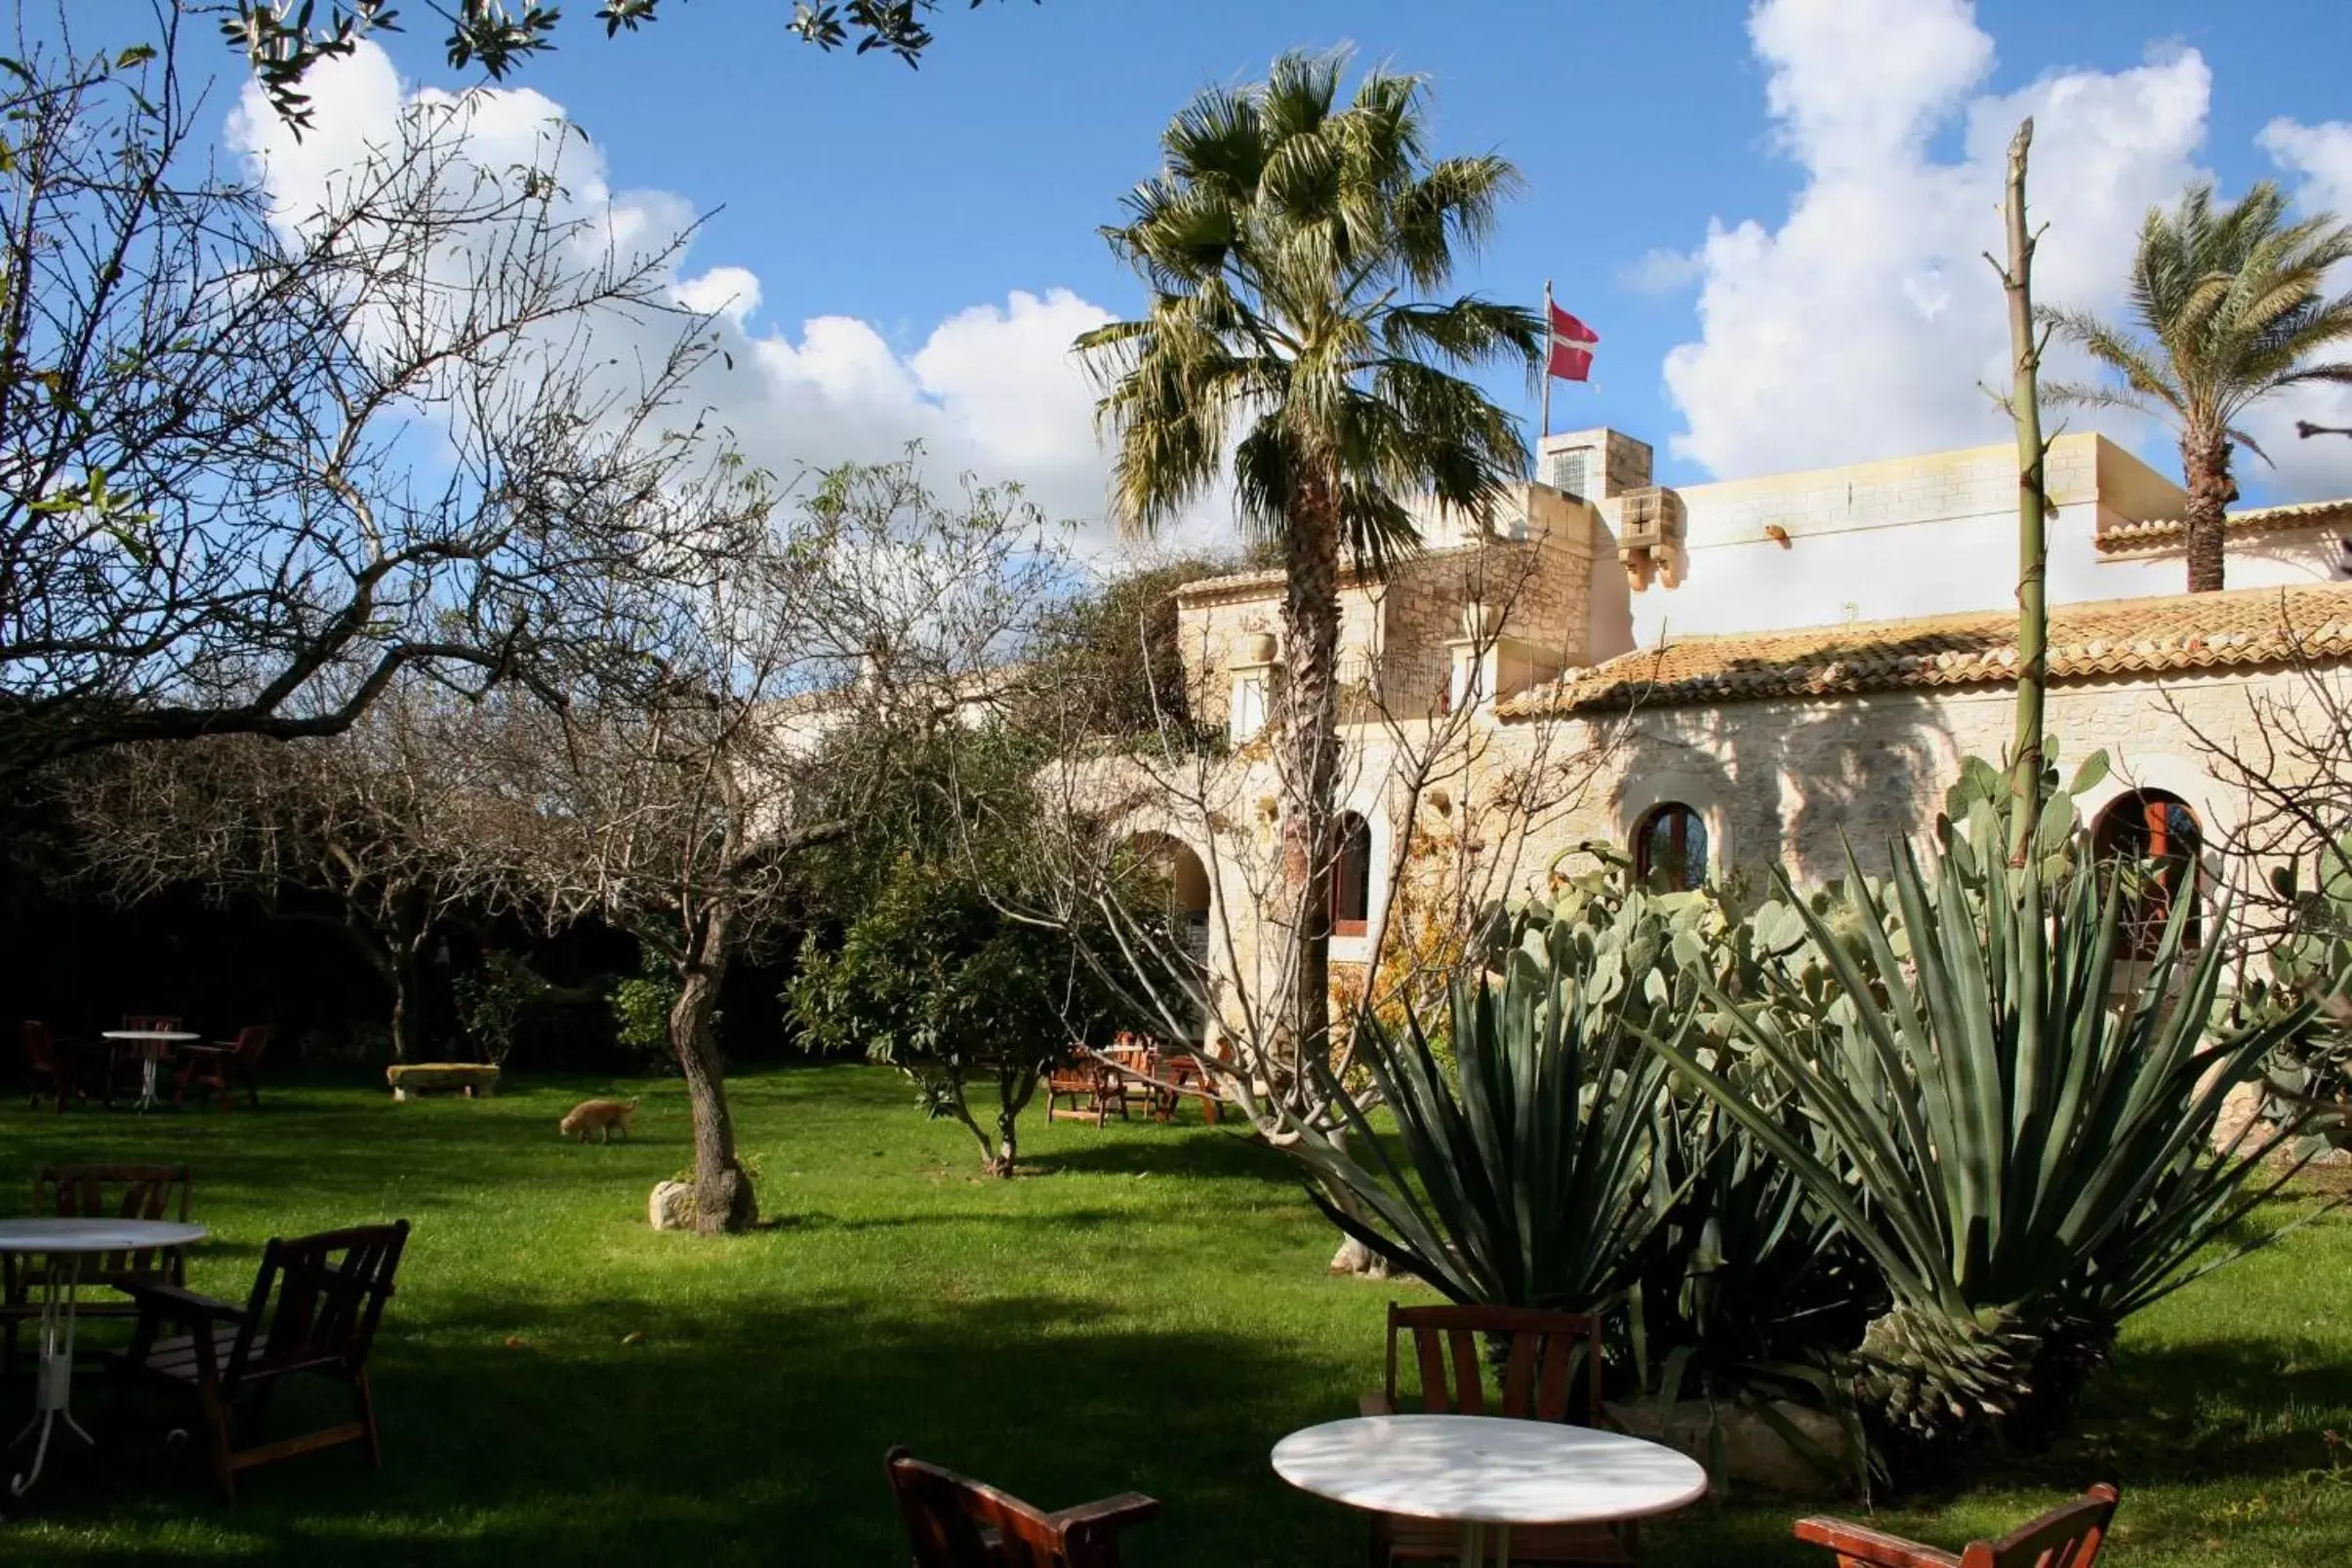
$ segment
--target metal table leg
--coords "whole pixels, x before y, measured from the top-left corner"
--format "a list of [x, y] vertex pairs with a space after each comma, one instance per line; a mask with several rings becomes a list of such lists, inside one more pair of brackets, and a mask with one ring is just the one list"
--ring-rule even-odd
[[138, 1108], [143, 1111], [150, 1109], [158, 1103], [157, 1094], [158, 1058], [150, 1052], [142, 1052], [142, 1095]]
[[55, 1425], [61, 1421], [87, 1444], [95, 1440], [73, 1418], [69, 1408], [76, 1313], [76, 1297], [82, 1258], [77, 1253], [45, 1258], [36, 1378], [36, 1415], [9, 1445], [17, 1448], [38, 1427], [39, 1434], [29, 1469], [13, 1477], [10, 1494], [21, 1497], [40, 1476]]

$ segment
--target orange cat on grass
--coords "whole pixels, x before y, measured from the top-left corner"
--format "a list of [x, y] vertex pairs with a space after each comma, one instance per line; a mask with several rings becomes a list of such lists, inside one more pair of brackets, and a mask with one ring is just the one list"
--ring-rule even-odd
[[599, 1136], [599, 1142], [608, 1142], [616, 1129], [626, 1138], [630, 1130], [630, 1120], [639, 1102], [633, 1098], [626, 1102], [613, 1100], [591, 1100], [581, 1103], [559, 1121], [559, 1133], [567, 1138], [577, 1137], [584, 1143], [588, 1133], [594, 1130]]

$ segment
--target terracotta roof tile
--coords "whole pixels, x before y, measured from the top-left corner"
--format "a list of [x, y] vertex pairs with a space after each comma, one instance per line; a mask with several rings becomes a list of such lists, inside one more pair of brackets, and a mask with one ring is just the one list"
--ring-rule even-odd
[[[2237, 510], [2225, 514], [2225, 530], [2231, 537], [2352, 523], [2352, 498]], [[2186, 532], [2186, 519], [2169, 518], [2121, 523], [2100, 531], [2094, 542], [2100, 553], [2113, 554], [2164, 548], [2181, 542]]]
[[[1927, 687], [1961, 687], [2009, 681], [2016, 667], [2014, 612], [2003, 611], [1673, 640], [1661, 647], [1635, 651], [1498, 704], [1498, 713], [1511, 717]], [[2352, 660], [2352, 584], [2309, 584], [2053, 606], [2049, 615], [2049, 673], [2059, 680], [2284, 664], [2299, 656], [2326, 661]]]

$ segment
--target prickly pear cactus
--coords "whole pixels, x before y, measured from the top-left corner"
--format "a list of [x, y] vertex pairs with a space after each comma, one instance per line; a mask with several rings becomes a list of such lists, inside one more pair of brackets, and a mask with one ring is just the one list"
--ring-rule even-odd
[[[1960, 779], [1947, 790], [1944, 811], [1937, 817], [1936, 833], [1944, 852], [1973, 886], [1985, 887], [1997, 872], [2015, 880], [2025, 869], [2008, 864], [2016, 801], [2009, 766], [1971, 756], [1964, 761]], [[2061, 784], [2055, 736], [2045, 739], [2041, 814], [2028, 846], [2028, 865], [2053, 889], [2083, 864], [2085, 850], [2078, 800], [2107, 778], [2111, 766], [2104, 750], [2088, 754], [2071, 779]]]
[[2306, 1157], [2352, 1146], [2352, 838], [2338, 838], [2321, 851], [2315, 886], [2305, 887], [2293, 862], [2275, 868], [2267, 876], [2272, 894], [2289, 912], [2287, 923], [2266, 953], [2269, 978], [2249, 983], [2237, 1002], [2251, 1009], [2291, 1008], [2310, 999], [2321, 1002], [2321, 1016], [2307, 1036], [2283, 1047], [2265, 1064], [2263, 1118], [2276, 1126], [2296, 1125], [2295, 1154]]

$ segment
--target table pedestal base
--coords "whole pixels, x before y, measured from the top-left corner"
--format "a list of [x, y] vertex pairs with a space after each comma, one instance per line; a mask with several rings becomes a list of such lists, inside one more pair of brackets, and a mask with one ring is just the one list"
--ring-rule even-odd
[[12, 1450], [39, 1431], [29, 1469], [16, 1475], [10, 1483], [11, 1496], [21, 1497], [37, 1480], [45, 1464], [53, 1429], [61, 1422], [88, 1445], [95, 1440], [74, 1419], [69, 1410], [74, 1340], [76, 1296], [81, 1260], [77, 1254], [45, 1258], [36, 1376], [35, 1415], [9, 1444]]
[[153, 1055], [143, 1055], [142, 1065], [142, 1092], [136, 1108], [142, 1111], [149, 1110], [159, 1104], [157, 1092], [158, 1061]]
[[1511, 1527], [1507, 1524], [1488, 1525], [1479, 1521], [1464, 1521], [1459, 1560], [1463, 1568], [1475, 1568], [1488, 1560], [1486, 1544], [1490, 1529], [1494, 1543], [1492, 1561], [1498, 1568], [1509, 1568], [1510, 1558]]

